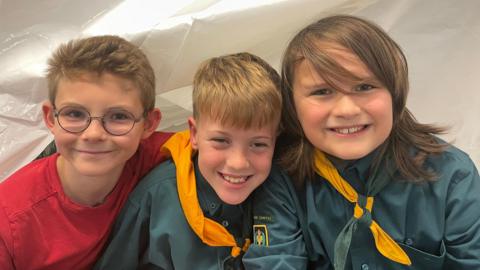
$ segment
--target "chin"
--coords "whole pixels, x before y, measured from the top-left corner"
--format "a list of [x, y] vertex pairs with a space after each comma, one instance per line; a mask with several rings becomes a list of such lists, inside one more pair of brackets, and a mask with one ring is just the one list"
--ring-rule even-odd
[[360, 159], [368, 155], [370, 153], [358, 152], [354, 152], [350, 153], [339, 153], [331, 154], [334, 156], [343, 160], [355, 160]]
[[246, 197], [240, 197], [234, 196], [236, 197], [228, 196], [219, 196], [222, 201], [227, 204], [232, 205], [237, 205], [243, 203], [246, 199]]

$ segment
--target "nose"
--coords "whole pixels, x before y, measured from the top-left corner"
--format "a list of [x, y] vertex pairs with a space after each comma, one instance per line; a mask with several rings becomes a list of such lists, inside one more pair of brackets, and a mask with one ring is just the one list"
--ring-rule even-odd
[[230, 168], [237, 170], [245, 169], [250, 167], [250, 162], [245, 150], [241, 149], [232, 149], [229, 154], [227, 158], [227, 166]]
[[92, 117], [89, 126], [82, 132], [82, 136], [84, 139], [91, 140], [100, 140], [104, 139], [107, 133], [106, 132], [103, 126], [102, 121], [100, 117]]
[[360, 114], [361, 110], [361, 108], [356, 99], [356, 97], [349, 94], [339, 94], [339, 97], [338, 97], [332, 110], [332, 114], [335, 116], [345, 118], [351, 118], [356, 116]]

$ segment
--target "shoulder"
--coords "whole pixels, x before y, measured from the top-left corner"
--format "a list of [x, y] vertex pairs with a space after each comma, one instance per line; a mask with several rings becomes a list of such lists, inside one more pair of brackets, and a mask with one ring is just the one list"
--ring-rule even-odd
[[288, 175], [286, 173], [281, 167], [274, 163], [272, 166], [270, 173], [267, 179], [262, 186], [267, 187], [270, 189], [277, 189], [294, 190], [294, 186], [292, 181]]
[[146, 197], [168, 197], [173, 194], [177, 198], [176, 179], [176, 169], [175, 165], [170, 159], [153, 168], [143, 179], [142, 178], [133, 191], [130, 196], [130, 201], [137, 202], [141, 201]]
[[0, 194], [1, 202], [7, 213], [13, 214], [13, 211], [22, 211], [29, 208], [36, 203], [56, 193], [54, 181], [59, 181], [56, 169], [56, 161], [58, 154], [54, 154], [54, 155], [33, 161], [17, 171], [1, 183], [0, 184]]
[[168, 132], [162, 132], [156, 131], [146, 139], [142, 140], [139, 146], [139, 149], [147, 149], [147, 150], [152, 148], [156, 150], [157, 152], [160, 148], [174, 133]]
[[297, 193], [295, 187], [293, 183], [286, 173], [276, 164], [272, 164], [272, 168], [270, 173], [268, 177], [265, 181], [255, 192], [255, 198], [265, 201], [269, 198], [280, 202], [291, 203], [297, 201]]
[[429, 157], [426, 161], [427, 166], [431, 168], [440, 178], [449, 178], [452, 182], [457, 182], [470, 176], [478, 176], [478, 172], [476, 167], [472, 160], [467, 153], [452, 145], [448, 145], [445, 150], [445, 151], [438, 155], [433, 155]]

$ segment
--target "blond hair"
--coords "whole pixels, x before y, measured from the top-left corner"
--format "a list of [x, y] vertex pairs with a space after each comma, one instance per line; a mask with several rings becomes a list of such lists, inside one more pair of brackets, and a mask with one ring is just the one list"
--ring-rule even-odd
[[265, 125], [272, 125], [277, 126], [280, 119], [282, 100], [280, 90], [280, 76], [270, 65], [259, 57], [248, 53], [238, 53], [209, 59], [201, 64], [195, 75], [193, 85], [193, 117], [198, 120], [201, 115], [205, 115], [219, 121], [224, 125], [246, 128], [259, 128]]
[[135, 45], [120, 37], [116, 36], [105, 35], [73, 40], [59, 46], [48, 61], [48, 66], [46, 75], [49, 92], [49, 99], [54, 105], [56, 96], [58, 84], [61, 79], [76, 79], [85, 74], [100, 76], [105, 73], [109, 73], [129, 80], [140, 90], [142, 104], [145, 112], [152, 110], [155, 105], [155, 77], [153, 69], [144, 53]]
[[[387, 156], [393, 159], [398, 170], [405, 180], [412, 181], [432, 180], [436, 176], [431, 172], [426, 170], [423, 166], [425, 160], [428, 155], [441, 153], [444, 149], [444, 145], [439, 143], [434, 134], [443, 133], [445, 129], [437, 126], [418, 123], [406, 107], [406, 101], [409, 88], [407, 61], [400, 47], [378, 26], [371, 22], [357, 17], [345, 15], [339, 15], [324, 18], [307, 26], [292, 39], [285, 52], [282, 65], [282, 92], [284, 103], [282, 122], [285, 128], [285, 132], [282, 136], [280, 142], [281, 153], [280, 162], [289, 173], [300, 184], [306, 179], [314, 179], [313, 155], [315, 147], [308, 141], [303, 132], [297, 117], [293, 99], [293, 92], [294, 70], [300, 61], [306, 60], [313, 64], [317, 72], [329, 83], [333, 85], [335, 81], [355, 81], [360, 79], [341, 66], [324, 50], [325, 46], [340, 46], [353, 51], [374, 75], [389, 90], [393, 103], [393, 126], [390, 135], [382, 145], [373, 166], [378, 166], [381, 159]], [[416, 154], [412, 155], [412, 147], [416, 148]]]

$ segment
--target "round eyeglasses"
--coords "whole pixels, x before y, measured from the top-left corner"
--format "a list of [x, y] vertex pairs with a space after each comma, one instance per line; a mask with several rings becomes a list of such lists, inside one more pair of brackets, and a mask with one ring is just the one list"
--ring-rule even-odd
[[143, 117], [137, 118], [131, 113], [122, 109], [112, 109], [108, 111], [101, 117], [92, 117], [86, 109], [80, 107], [66, 106], [57, 111], [54, 107], [54, 114], [61, 128], [70, 133], [80, 133], [87, 129], [92, 121], [96, 119], [100, 121], [106, 132], [115, 136], [121, 136], [129, 133], [137, 122], [141, 121]]

